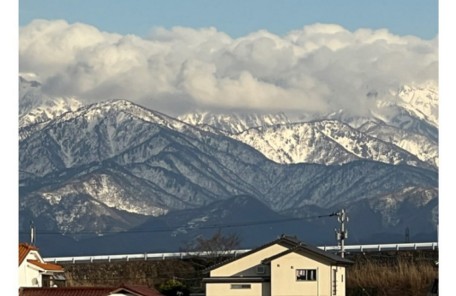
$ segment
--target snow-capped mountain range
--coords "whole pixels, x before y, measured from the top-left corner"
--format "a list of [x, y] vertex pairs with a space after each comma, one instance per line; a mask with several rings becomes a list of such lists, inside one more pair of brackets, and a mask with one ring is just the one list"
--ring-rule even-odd
[[[188, 114], [175, 118], [122, 99], [85, 105], [74, 98], [46, 98], [41, 92], [39, 83], [20, 78], [19, 151], [20, 231], [25, 233], [31, 220], [43, 231], [62, 234], [62, 242], [75, 239], [96, 246], [94, 235], [112, 234], [139, 228], [145, 223], [164, 223], [158, 217], [171, 217], [180, 211], [193, 210], [191, 218], [167, 234], [184, 236], [187, 223], [209, 223], [203, 212], [212, 204], [217, 207], [237, 196], [244, 196], [259, 202], [275, 215], [283, 217], [306, 217], [344, 207], [350, 210], [354, 217], [365, 219], [358, 230], [360, 241], [374, 234], [368, 223], [373, 222], [377, 232], [396, 236], [412, 223], [420, 226], [420, 235], [431, 237], [436, 234], [438, 194], [438, 158], [437, 93], [434, 88], [418, 89], [405, 87], [397, 93], [396, 104], [384, 103], [372, 117], [352, 117], [342, 111], [336, 114], [312, 116], [312, 121], [293, 120], [285, 114]], [[430, 218], [423, 221], [410, 217], [414, 211]], [[169, 249], [178, 248], [170, 240]], [[327, 234], [332, 239], [332, 227]]]
[[[361, 158], [374, 160], [394, 164], [402, 163], [406, 158], [409, 165], [423, 165], [423, 162], [438, 169], [438, 94], [437, 87], [431, 84], [425, 87], [413, 88], [405, 86], [394, 92], [388, 92], [387, 100], [378, 100], [375, 107], [369, 116], [352, 116], [342, 110], [336, 113], [324, 114], [304, 114], [294, 119], [290, 119], [284, 113], [272, 114], [220, 114], [202, 113], [188, 114], [177, 117], [182, 121], [204, 128], [208, 126], [222, 132], [226, 135], [250, 145], [272, 160], [281, 163], [320, 163], [327, 164], [342, 163]], [[378, 92], [369, 92], [366, 96], [378, 96]], [[321, 147], [313, 146], [318, 145], [325, 147], [327, 151], [321, 151]], [[409, 157], [403, 154], [409, 152]], [[339, 155], [335, 157], [329, 153]]]

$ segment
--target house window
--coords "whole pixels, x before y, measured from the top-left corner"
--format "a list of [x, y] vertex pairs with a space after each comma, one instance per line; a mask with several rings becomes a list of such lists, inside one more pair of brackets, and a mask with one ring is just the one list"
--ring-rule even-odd
[[42, 274], [42, 287], [61, 287], [65, 286], [65, 278], [63, 274], [56, 273], [54, 274]]
[[52, 287], [52, 284], [51, 275], [42, 275], [42, 287]]
[[299, 281], [313, 281], [317, 280], [317, 276], [316, 269], [296, 269], [296, 280]]
[[265, 266], [257, 266], [256, 271], [258, 274], [264, 274], [265, 272]]
[[231, 284], [231, 289], [251, 289], [251, 284]]

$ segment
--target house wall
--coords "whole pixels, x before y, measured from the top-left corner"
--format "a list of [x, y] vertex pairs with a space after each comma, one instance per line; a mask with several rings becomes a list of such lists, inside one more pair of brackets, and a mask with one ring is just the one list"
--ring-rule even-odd
[[[27, 263], [25, 259], [24, 261], [19, 268], [19, 287], [41, 287], [42, 285], [42, 280], [41, 275], [38, 269], [34, 268], [31, 264]], [[34, 279], [38, 280], [37, 281], [34, 285], [33, 280]]]
[[[250, 283], [250, 289], [232, 289], [231, 283], [206, 283], [206, 296], [234, 296], [239, 295], [248, 296], [253, 295], [260, 296], [345, 296], [345, 288], [346, 276], [344, 267], [327, 265], [312, 255], [306, 256], [293, 252], [289, 253], [271, 261], [270, 266], [266, 266], [264, 274], [258, 274], [256, 267], [261, 265], [261, 261], [287, 250], [287, 248], [277, 244], [265, 248], [215, 269], [210, 272], [210, 277], [228, 277], [233, 276], [237, 277], [242, 276], [246, 277], [250, 276], [259, 277], [257, 276], [270, 277], [270, 283]], [[317, 272], [317, 279], [307, 281], [297, 280], [296, 269], [315, 269]], [[334, 283], [336, 286], [336, 294], [334, 294]]]
[[[346, 288], [346, 269], [343, 267], [337, 266], [333, 266], [332, 269], [337, 271], [336, 272], [335, 277], [336, 275], [336, 290], [337, 296], [345, 296]], [[332, 273], [332, 276], [331, 281], [334, 281], [334, 273]]]
[[[27, 255], [25, 259], [24, 259], [19, 267], [19, 287], [42, 287], [42, 280], [41, 275], [38, 268], [35, 267], [31, 264], [26, 261], [29, 260], [43, 260], [37, 252], [32, 250]], [[32, 280], [36, 278], [37, 280], [37, 284], [34, 284]]]
[[[332, 270], [336, 268], [313, 259], [301, 255], [296, 253], [291, 253], [271, 261], [271, 295], [276, 296], [335, 296], [332, 293]], [[297, 280], [296, 275], [296, 269], [315, 269], [317, 273], [317, 278], [313, 281], [305, 281]], [[337, 267], [338, 274], [337, 296], [345, 296], [345, 275], [343, 267]], [[344, 282], [340, 284], [340, 278], [343, 273]]]
[[[210, 277], [231, 276], [256, 276], [260, 275], [256, 272], [256, 267], [260, 265], [262, 260], [266, 258], [271, 257], [283, 251], [287, 250], [287, 248], [280, 245], [276, 244], [271, 246], [267, 247], [249, 255], [240, 258], [234, 261], [215, 269], [210, 272]], [[266, 273], [262, 276], [269, 276], [268, 268], [266, 268]]]
[[242, 283], [245, 284], [250, 284], [251, 288], [249, 289], [232, 289], [232, 284], [228, 283], [206, 283], [206, 296], [271, 296], [270, 292], [270, 287], [269, 283]]

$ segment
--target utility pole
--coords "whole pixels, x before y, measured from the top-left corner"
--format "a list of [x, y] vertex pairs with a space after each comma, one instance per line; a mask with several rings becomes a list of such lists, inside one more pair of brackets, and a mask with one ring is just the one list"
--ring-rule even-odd
[[410, 243], [410, 231], [409, 227], [406, 227], [405, 234], [405, 243]]
[[344, 245], [344, 240], [349, 237], [348, 236], [348, 231], [346, 230], [345, 223], [349, 221], [347, 214], [344, 209], [341, 209], [341, 210], [330, 215], [332, 216], [336, 216], [338, 217], [338, 221], [340, 224], [340, 229], [335, 229], [336, 234], [336, 238], [340, 247], [341, 251], [340, 251], [342, 259], [343, 257], [344, 259], [344, 252], [345, 254]]
[[346, 229], [345, 224], [349, 221], [346, 211], [345, 213], [345, 209], [342, 209], [338, 211], [328, 215], [324, 215], [318, 216], [319, 218], [337, 216], [340, 224], [340, 229], [335, 229], [336, 235], [336, 239], [341, 250], [340, 252], [343, 259], [344, 255], [344, 240], [349, 237], [348, 236], [348, 232]]

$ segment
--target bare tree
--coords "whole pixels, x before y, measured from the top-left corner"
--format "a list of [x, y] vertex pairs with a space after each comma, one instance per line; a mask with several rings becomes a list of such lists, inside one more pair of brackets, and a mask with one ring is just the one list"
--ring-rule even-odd
[[233, 255], [233, 251], [239, 249], [240, 243], [241, 241], [238, 235], [234, 233], [224, 234], [219, 228], [212, 236], [208, 238], [201, 236], [196, 237], [194, 241], [190, 242], [182, 249], [184, 252], [191, 253], [201, 258], [206, 258], [213, 263], [219, 262]]
[[204, 292], [204, 286], [202, 286], [202, 278], [206, 276], [208, 268], [225, 260], [234, 256], [233, 250], [239, 249], [241, 240], [237, 234], [233, 233], [229, 233], [227, 234], [223, 233], [221, 229], [218, 230], [208, 237], [201, 235], [198, 236], [194, 239], [184, 244], [180, 249], [185, 256], [195, 269], [194, 274], [190, 275], [190, 278], [185, 280], [188, 287], [194, 292]]

